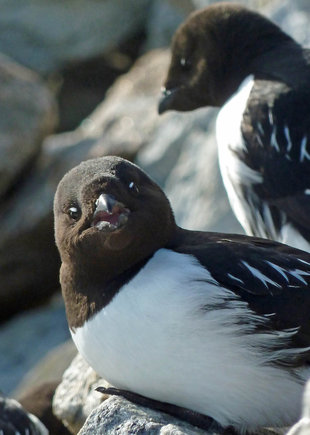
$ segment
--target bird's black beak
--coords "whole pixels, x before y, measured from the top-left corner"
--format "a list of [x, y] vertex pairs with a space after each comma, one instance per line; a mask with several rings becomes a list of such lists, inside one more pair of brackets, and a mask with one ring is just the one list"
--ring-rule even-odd
[[115, 199], [114, 195], [106, 194], [101, 194], [98, 198], [95, 203], [96, 207], [93, 217], [92, 221], [91, 226], [96, 227], [100, 230], [112, 231], [122, 226], [127, 222], [130, 211], [124, 204]]
[[171, 107], [171, 103], [173, 102], [175, 95], [175, 94], [179, 88], [177, 87], [169, 89], [168, 90], [165, 86], [161, 89], [162, 93], [162, 96], [159, 102], [158, 109], [158, 113], [161, 114], [168, 110], [173, 110], [173, 107]]
[[107, 194], [101, 194], [96, 201], [95, 206], [96, 204], [95, 214], [98, 212], [102, 211], [111, 214], [114, 206], [117, 204], [120, 204], [115, 198], [114, 196]]

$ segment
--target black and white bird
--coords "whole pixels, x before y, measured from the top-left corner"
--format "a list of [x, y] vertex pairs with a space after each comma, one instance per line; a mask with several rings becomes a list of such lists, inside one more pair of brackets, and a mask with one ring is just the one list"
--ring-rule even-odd
[[212, 418], [223, 427], [232, 426], [239, 431], [252, 430], [261, 426], [287, 426], [299, 418], [304, 384], [310, 375], [310, 254], [270, 240], [237, 235], [190, 231], [177, 227], [168, 199], [160, 188], [136, 165], [117, 157], [106, 157], [83, 162], [64, 176], [57, 189], [54, 205], [56, 241], [62, 261], [60, 277], [70, 331], [80, 353], [96, 371], [116, 388], [151, 399], [189, 409]]
[[172, 58], [159, 107], [160, 113], [170, 110], [188, 111], [203, 106], [221, 106], [216, 125], [220, 167], [225, 187], [234, 212], [247, 234], [273, 239], [305, 250], [310, 251], [310, 50], [303, 48], [271, 21], [257, 13], [235, 4], [221, 2], [195, 12], [177, 29], [172, 42]]
[[42, 422], [34, 415], [28, 412], [22, 407], [20, 403], [13, 399], [6, 397], [0, 393], [0, 435], [48, 435], [49, 432]]

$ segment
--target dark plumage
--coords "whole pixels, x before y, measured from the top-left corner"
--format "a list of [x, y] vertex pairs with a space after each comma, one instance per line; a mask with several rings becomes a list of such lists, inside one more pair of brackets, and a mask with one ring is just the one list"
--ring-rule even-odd
[[192, 110], [202, 106], [218, 106], [222, 108], [218, 116], [217, 127], [220, 166], [225, 186], [234, 212], [248, 234], [274, 239], [306, 250], [310, 249], [310, 86], [310, 51], [302, 47], [268, 19], [255, 12], [231, 3], [217, 3], [190, 15], [176, 32], [172, 44], [172, 57], [159, 109], [160, 113], [169, 110]]
[[132, 163], [117, 157], [107, 157], [84, 162], [69, 172], [58, 185], [54, 204], [56, 241], [62, 260], [60, 277], [69, 325], [74, 342], [83, 356], [95, 370], [115, 387], [163, 402], [190, 409], [213, 418], [222, 426], [233, 425], [237, 430], [250, 429], [265, 425], [286, 425], [294, 422], [299, 415], [303, 386], [309, 374], [310, 350], [310, 254], [276, 242], [247, 236], [190, 231], [177, 227], [168, 199], [163, 192], [145, 173]]
[[16, 400], [5, 397], [0, 393], [0, 435], [14, 435], [18, 434], [37, 435], [48, 435], [49, 432], [46, 428], [36, 416], [32, 414], [27, 412]]

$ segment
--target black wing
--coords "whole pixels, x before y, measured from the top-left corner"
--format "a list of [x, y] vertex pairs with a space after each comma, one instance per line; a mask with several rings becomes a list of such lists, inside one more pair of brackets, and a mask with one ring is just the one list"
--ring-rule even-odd
[[[279, 331], [294, 328], [299, 328], [298, 333], [294, 334], [292, 346], [297, 347], [310, 347], [310, 254], [306, 252], [269, 240], [239, 235], [196, 232], [186, 232], [186, 242], [181, 241], [173, 249], [178, 252], [187, 253], [195, 256], [198, 260], [210, 273], [215, 280], [222, 286], [234, 292], [236, 296], [247, 302], [250, 308], [256, 313], [269, 319], [268, 326]], [[307, 357], [310, 362], [310, 352]]]
[[29, 413], [20, 406], [15, 400], [5, 397], [0, 394], [0, 434], [2, 430], [3, 434], [17, 434], [15, 433], [34, 435], [41, 435], [48, 431], [43, 431], [43, 425], [39, 427], [36, 422], [31, 419]]
[[289, 222], [293, 223], [305, 239], [310, 241], [310, 90], [304, 89], [292, 89], [282, 83], [264, 80], [256, 80], [244, 116], [242, 124], [242, 132], [245, 144], [245, 148], [237, 155], [244, 163], [262, 175], [262, 182], [253, 186], [254, 191], [261, 201], [268, 204], [275, 225], [278, 229], [282, 222], [281, 212], [285, 213]]

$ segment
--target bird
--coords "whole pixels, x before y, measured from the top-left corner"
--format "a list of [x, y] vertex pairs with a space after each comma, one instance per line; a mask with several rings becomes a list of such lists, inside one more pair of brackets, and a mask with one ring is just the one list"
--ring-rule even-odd
[[0, 392], [0, 435], [22, 434], [29, 435], [48, 435], [49, 432], [43, 423], [33, 414], [28, 412], [22, 407], [20, 403], [13, 399], [5, 396]]
[[279, 241], [310, 252], [310, 50], [303, 47], [270, 20], [257, 12], [235, 3], [218, 2], [203, 9], [193, 12], [176, 30], [171, 43], [171, 59], [158, 108], [160, 114], [169, 110], [188, 111], [205, 106], [220, 107], [216, 122], [216, 133], [220, 170], [229, 201], [234, 213], [247, 234]]
[[107, 156], [84, 161], [69, 171], [58, 184], [54, 200], [55, 238], [61, 259], [60, 280], [71, 336], [79, 352], [95, 371], [126, 397], [161, 403], [168, 407], [184, 409], [205, 417], [221, 427], [241, 432], [263, 426], [286, 426], [298, 420], [304, 386], [310, 375], [310, 253], [274, 241], [243, 235], [186, 230], [177, 225], [169, 200], [161, 188], [141, 169], [135, 164], [116, 156]]

